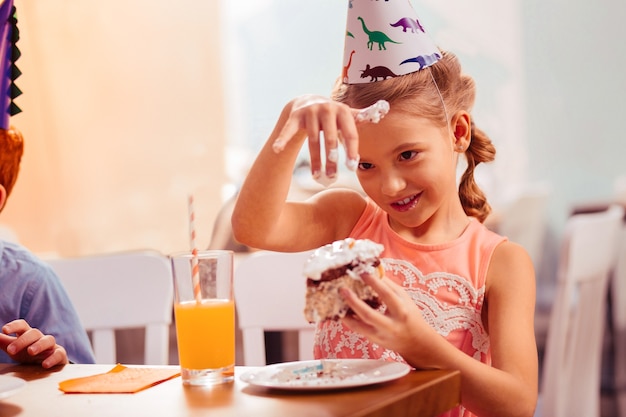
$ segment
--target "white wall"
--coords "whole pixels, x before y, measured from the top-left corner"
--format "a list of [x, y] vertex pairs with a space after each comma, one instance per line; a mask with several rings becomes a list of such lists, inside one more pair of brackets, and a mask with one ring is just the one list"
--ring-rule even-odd
[[572, 204], [591, 199], [609, 198], [612, 192], [612, 181], [619, 173], [626, 173], [624, 158], [626, 147], [623, 123], [626, 106], [626, 24], [626, 3], [610, 0], [576, 3], [561, 1], [546, 1], [527, 0], [523, 10], [524, 28], [524, 67], [527, 87], [528, 141], [533, 156], [532, 175], [551, 179], [554, 186], [554, 212], [567, 212]]
[[626, 101], [626, 3], [612, 0], [586, 2], [528, 0], [523, 3], [522, 18], [524, 31], [523, 64], [526, 88], [527, 142], [530, 155], [530, 177], [549, 180], [552, 188], [549, 210], [550, 240], [548, 250], [555, 251], [566, 219], [574, 205], [597, 200], [609, 200], [612, 196], [614, 179], [621, 174], [626, 174], [626, 136], [624, 132]]

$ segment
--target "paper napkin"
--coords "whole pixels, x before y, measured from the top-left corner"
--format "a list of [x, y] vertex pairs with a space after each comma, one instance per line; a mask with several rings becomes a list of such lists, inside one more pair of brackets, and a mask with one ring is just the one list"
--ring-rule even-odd
[[66, 380], [59, 383], [59, 389], [66, 393], [134, 393], [145, 389], [180, 375], [179, 369], [163, 368], [135, 367], [130, 368], [119, 364], [106, 373]]

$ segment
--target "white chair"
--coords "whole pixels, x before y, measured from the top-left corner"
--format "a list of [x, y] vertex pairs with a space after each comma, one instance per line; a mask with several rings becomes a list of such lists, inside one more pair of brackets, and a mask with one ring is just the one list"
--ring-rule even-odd
[[169, 328], [172, 321], [173, 297], [173, 283], [170, 263], [168, 257], [155, 251], [133, 251], [71, 258], [52, 259], [46, 260], [59, 276], [86, 330], [91, 332], [91, 340], [97, 363], [109, 364], [116, 363], [115, 329], [145, 328], [144, 364], [168, 365], [169, 341]]
[[613, 184], [613, 192], [615, 200], [620, 203], [626, 204], [626, 174], [621, 174], [614, 179]]
[[244, 366], [262, 366], [266, 364], [266, 349], [264, 335], [264, 331], [298, 331], [299, 360], [313, 359], [313, 343], [315, 326], [307, 322], [304, 317], [306, 279], [302, 273], [304, 264], [311, 252], [283, 253], [279, 252], [259, 251], [247, 256], [236, 268], [234, 278], [234, 293], [239, 326], [242, 332], [244, 360]]
[[535, 269], [539, 271], [546, 227], [546, 209], [549, 196], [549, 190], [548, 186], [541, 184], [530, 185], [520, 190], [516, 191], [509, 201], [501, 210], [500, 221], [497, 227], [498, 233], [523, 246], [527, 251], [533, 262]]
[[538, 414], [545, 417], [583, 416], [596, 417], [600, 416], [600, 387], [602, 346], [606, 317], [606, 300], [610, 273], [615, 264], [617, 243], [624, 213], [623, 207], [613, 206], [604, 212], [574, 215], [568, 219], [564, 232], [557, 276], [557, 293], [552, 310], [543, 366], [542, 386]]
[[547, 205], [549, 197], [549, 185], [542, 183], [536, 183], [518, 187], [513, 187], [505, 198], [506, 203], [501, 208], [496, 210], [497, 214], [496, 227], [497, 232], [524, 247], [531, 258], [536, 272], [537, 288], [535, 323], [535, 334], [539, 351], [543, 350], [547, 336], [550, 310], [555, 289], [555, 284], [551, 274], [542, 273], [542, 256], [545, 244]]
[[615, 384], [615, 388], [617, 395], [617, 403], [620, 417], [626, 417], [626, 226], [622, 226], [621, 239], [619, 246], [618, 260], [614, 271], [612, 283], [612, 309], [614, 332]]

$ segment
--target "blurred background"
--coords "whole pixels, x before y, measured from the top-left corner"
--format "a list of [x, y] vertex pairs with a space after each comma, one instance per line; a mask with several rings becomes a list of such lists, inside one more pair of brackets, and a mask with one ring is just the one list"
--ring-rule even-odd
[[[269, 134], [283, 105], [295, 95], [306, 93], [328, 94], [341, 67], [347, 2], [334, 0], [297, 0], [180, 1], [149, 0], [96, 2], [16, 0], [22, 57], [17, 63], [23, 74], [16, 82], [25, 93], [16, 100], [24, 111], [11, 121], [25, 136], [26, 148], [19, 180], [0, 220], [26, 246], [37, 253], [70, 256], [147, 247], [167, 253], [188, 247], [186, 196], [195, 194], [199, 246], [208, 245], [218, 211], [239, 186], [253, 158]], [[622, 159], [626, 148], [620, 121], [626, 101], [624, 26], [626, 4], [606, 0], [582, 5], [563, 1], [425, 0], [413, 2], [427, 30], [441, 47], [455, 52], [479, 86], [474, 115], [476, 123], [491, 136], [498, 150], [497, 162], [481, 167], [477, 176], [495, 209], [495, 223], [505, 218], [507, 205], [523, 190], [541, 188], [546, 196], [538, 274], [552, 277], [555, 267], [554, 255], [564, 222], [576, 206], [611, 200], [619, 177], [626, 173]]]

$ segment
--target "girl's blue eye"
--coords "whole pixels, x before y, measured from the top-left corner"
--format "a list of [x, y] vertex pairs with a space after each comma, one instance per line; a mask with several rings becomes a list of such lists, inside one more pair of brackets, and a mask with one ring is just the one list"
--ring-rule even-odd
[[373, 164], [366, 162], [360, 162], [358, 166], [359, 169], [362, 170], [368, 170], [372, 168], [373, 168]]
[[399, 157], [399, 160], [410, 160], [414, 158], [417, 154], [417, 152], [415, 151], [405, 151], [401, 153]]

